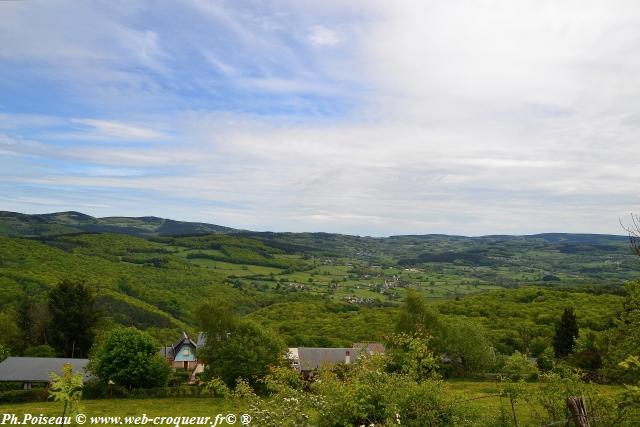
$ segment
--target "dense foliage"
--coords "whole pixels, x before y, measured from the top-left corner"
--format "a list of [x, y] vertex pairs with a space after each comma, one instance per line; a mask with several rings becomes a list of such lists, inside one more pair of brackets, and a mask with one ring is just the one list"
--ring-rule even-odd
[[572, 353], [573, 353], [576, 339], [579, 335], [579, 330], [576, 316], [572, 308], [565, 308], [562, 316], [556, 328], [553, 341], [553, 345], [556, 357], [565, 357]]
[[244, 380], [255, 387], [260, 379], [268, 373], [270, 367], [284, 364], [286, 347], [280, 338], [272, 332], [252, 322], [237, 318], [228, 311], [215, 305], [209, 304], [200, 308], [199, 312], [202, 327], [206, 340], [205, 346], [199, 350], [198, 358], [206, 363], [205, 372], [205, 379], [219, 378], [231, 387], [239, 380]]
[[159, 347], [158, 343], [147, 333], [131, 327], [129, 328], [116, 328], [107, 333], [102, 342], [97, 345], [92, 351], [89, 370], [105, 383], [112, 382], [130, 389], [137, 388], [161, 387], [166, 384], [169, 372], [169, 367], [158, 351]]
[[50, 292], [48, 306], [51, 319], [51, 324], [55, 326], [51, 328], [50, 336], [51, 342], [57, 353], [65, 357], [86, 357], [93, 343], [95, 333], [94, 329], [97, 323], [99, 315], [96, 310], [95, 297], [89, 288], [83, 282], [72, 282], [64, 279]]

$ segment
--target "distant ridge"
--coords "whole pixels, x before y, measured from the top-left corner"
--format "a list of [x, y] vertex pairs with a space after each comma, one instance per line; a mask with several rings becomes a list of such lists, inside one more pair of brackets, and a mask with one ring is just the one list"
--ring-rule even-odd
[[79, 233], [108, 233], [123, 234], [141, 237], [198, 235], [221, 233], [236, 233], [249, 237], [272, 241], [274, 239], [298, 236], [308, 236], [324, 240], [328, 239], [343, 238], [356, 241], [360, 239], [400, 239], [405, 240], [416, 239], [420, 241], [445, 239], [457, 241], [489, 240], [510, 241], [522, 239], [543, 241], [547, 243], [564, 244], [595, 244], [614, 241], [625, 241], [629, 237], [620, 235], [577, 233], [543, 233], [528, 235], [489, 235], [473, 237], [458, 235], [435, 234], [411, 235], [398, 235], [374, 238], [322, 232], [295, 233], [287, 232], [260, 232], [237, 229], [209, 223], [179, 221], [152, 216], [133, 217], [115, 216], [98, 218], [76, 211], [70, 211], [42, 214], [26, 214], [0, 210], [0, 236], [27, 237], [40, 237]]
[[31, 237], [50, 236], [86, 232], [104, 232], [136, 236], [189, 235], [235, 232], [232, 228], [213, 224], [190, 222], [183, 222], [151, 216], [137, 217], [110, 217], [98, 218], [75, 211], [71, 211], [33, 215], [4, 211], [0, 211], [0, 235], [22, 237]]

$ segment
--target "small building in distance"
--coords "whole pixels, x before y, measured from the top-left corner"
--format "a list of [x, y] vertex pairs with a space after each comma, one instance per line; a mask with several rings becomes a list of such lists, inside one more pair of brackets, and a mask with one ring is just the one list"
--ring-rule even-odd
[[86, 370], [89, 359], [56, 358], [38, 357], [9, 357], [0, 363], [0, 382], [23, 382], [23, 389], [31, 389], [33, 384], [43, 384], [48, 385], [50, 381], [49, 373], [55, 373], [62, 376], [63, 366], [68, 363], [72, 365], [74, 373], [83, 373], [85, 382], [91, 377]]
[[354, 343], [352, 347], [338, 348], [306, 347], [289, 348], [288, 355], [294, 369], [298, 370], [307, 379], [313, 377], [313, 372], [321, 367], [339, 364], [344, 364], [348, 365], [356, 362], [360, 356], [379, 354], [384, 354], [385, 348], [383, 344], [379, 343]]

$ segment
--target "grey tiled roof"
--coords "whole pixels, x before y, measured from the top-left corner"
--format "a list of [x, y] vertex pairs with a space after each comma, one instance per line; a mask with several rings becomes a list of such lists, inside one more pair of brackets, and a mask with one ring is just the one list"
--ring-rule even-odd
[[359, 349], [349, 348], [323, 348], [299, 347], [298, 350], [299, 365], [301, 370], [312, 370], [320, 367], [324, 365], [329, 365], [341, 363], [345, 363], [348, 352], [349, 354], [350, 363], [353, 363], [357, 360]]
[[85, 382], [90, 376], [85, 370], [89, 359], [54, 358], [34, 357], [9, 357], [0, 363], [0, 381], [44, 382], [50, 381], [49, 373], [54, 372], [61, 376], [62, 370], [64, 364], [68, 363], [72, 364], [74, 372], [85, 374], [84, 378]]

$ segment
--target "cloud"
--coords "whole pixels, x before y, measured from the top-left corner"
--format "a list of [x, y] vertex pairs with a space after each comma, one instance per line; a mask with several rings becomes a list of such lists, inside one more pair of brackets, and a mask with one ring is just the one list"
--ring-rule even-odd
[[334, 30], [321, 25], [316, 25], [311, 28], [307, 37], [307, 39], [313, 46], [332, 47], [338, 45], [341, 41], [341, 39], [337, 32]]
[[95, 136], [118, 139], [133, 140], [163, 140], [168, 138], [166, 135], [152, 128], [115, 121], [92, 119], [74, 119], [71, 121], [91, 128], [91, 133]]
[[98, 197], [110, 208], [89, 207], [90, 213], [162, 215], [254, 229], [333, 231], [374, 235], [441, 232], [463, 234], [520, 233], [550, 231], [620, 232], [617, 218], [640, 207], [637, 191], [640, 175], [635, 163], [640, 126], [638, 118], [640, 61], [634, 53], [640, 48], [640, 8], [635, 2], [467, 1], [442, 3], [417, 1], [281, 2], [269, 4], [184, 1], [168, 6], [99, 2], [78, 6], [71, 2], [36, 10], [27, 3], [4, 6], [9, 18], [0, 22], [0, 37], [7, 41], [0, 49], [0, 90], [17, 95], [0, 104], [0, 150], [13, 155], [0, 157], [5, 201], [19, 193], [38, 201], [55, 189], [66, 205], [90, 205]]

